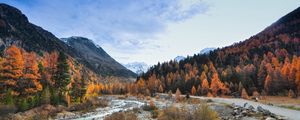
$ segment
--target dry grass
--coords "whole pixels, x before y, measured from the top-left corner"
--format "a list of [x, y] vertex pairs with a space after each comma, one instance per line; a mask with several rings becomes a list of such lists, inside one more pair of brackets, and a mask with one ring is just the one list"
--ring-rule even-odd
[[286, 108], [294, 110], [296, 110], [300, 111], [300, 98], [292, 98], [284, 96], [264, 96], [266, 97], [262, 97], [265, 99], [258, 100], [258, 102], [266, 104], [271, 104], [277, 106]]
[[103, 120], [138, 120], [137, 116], [134, 112], [130, 111], [126, 111], [128, 112], [121, 112], [113, 113], [112, 115], [105, 117], [105, 119]]
[[205, 102], [207, 101], [203, 100], [196, 98], [192, 98], [186, 99], [188, 98], [181, 98], [183, 99], [179, 102], [182, 103], [194, 104], [198, 104], [207, 103]]
[[275, 105], [276, 104], [292, 104], [290, 105], [295, 104], [293, 105], [298, 104], [300, 104], [300, 98], [293, 98], [282, 96], [268, 96], [264, 97], [264, 99], [257, 101], [259, 102], [267, 104], [270, 103]]
[[185, 107], [177, 108], [179, 107], [172, 106], [160, 111], [159, 110], [158, 120], [218, 120], [218, 114], [214, 111], [209, 108], [208, 105], [204, 104], [202, 104], [198, 106], [193, 110], [189, 109]]
[[89, 97], [86, 101], [86, 102], [80, 104], [76, 104], [70, 107], [69, 110], [70, 111], [83, 111], [87, 112], [95, 108], [102, 107], [107, 107], [109, 103], [109, 101], [108, 100], [104, 98], [100, 98], [100, 99], [97, 97]]

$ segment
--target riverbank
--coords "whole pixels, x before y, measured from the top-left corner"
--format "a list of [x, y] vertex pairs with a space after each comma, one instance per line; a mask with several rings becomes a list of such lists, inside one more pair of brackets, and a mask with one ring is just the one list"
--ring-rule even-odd
[[[131, 116], [131, 119], [135, 118], [138, 120], [155, 120], [160, 116], [161, 112], [171, 107], [179, 108], [177, 109], [182, 110], [187, 109], [191, 112], [196, 109], [196, 107], [203, 104], [207, 105], [210, 109], [214, 111], [218, 114], [218, 118], [224, 120], [240, 119], [247, 120], [262, 120], [266, 119], [270, 120], [274, 119], [291, 120], [296, 120], [300, 119], [300, 111], [293, 110], [266, 104], [249, 100], [233, 98], [218, 98], [208, 97], [192, 96], [188, 99], [182, 94], [181, 99], [178, 103], [175, 99], [175, 95], [170, 96], [166, 94], [159, 94], [155, 97], [148, 97], [120, 95], [110, 95], [98, 97], [89, 105], [78, 106], [66, 108], [67, 107], [59, 106], [45, 105], [32, 109], [28, 111], [15, 114], [7, 118], [8, 119], [20, 120], [27, 119], [37, 119], [41, 120], [46, 119], [53, 119], [62, 120], [66, 119], [89, 120], [102, 120], [106, 118], [111, 118], [107, 120], [114, 120], [114, 118], [124, 118], [121, 116]], [[154, 110], [149, 109], [150, 103], [157, 108]], [[98, 106], [93, 106], [92, 104], [96, 105]]]
[[[300, 113], [299, 111], [291, 111], [288, 109], [267, 106], [261, 103], [242, 99], [224, 98], [214, 98], [208, 97], [190, 96], [189, 100], [182, 96], [182, 100], [179, 102], [175, 102], [174, 94], [171, 98], [164, 94], [160, 94], [159, 96], [151, 98], [149, 97], [142, 98], [138, 98], [134, 96], [125, 97], [115, 96], [102, 96], [107, 98], [110, 102], [108, 106], [104, 108], [100, 108], [85, 114], [73, 113], [61, 113], [61, 115], [56, 116], [55, 119], [73, 119], [84, 120], [97, 119], [101, 120], [107, 117], [114, 118], [113, 116], [125, 116], [128, 114], [132, 116], [136, 116], [136, 119], [141, 120], [156, 120], [159, 113], [156, 112], [166, 109], [170, 107], [175, 107], [181, 109], [186, 109], [195, 110], [195, 107], [201, 104], [207, 104], [209, 107], [211, 109], [217, 113], [220, 119], [226, 120], [239, 119], [249, 120], [274, 119], [279, 119], [286, 120], [284, 119], [295, 120], [299, 118], [294, 115], [299, 115]], [[144, 106], [149, 105], [151, 100], [157, 109], [155, 110], [145, 110]]]

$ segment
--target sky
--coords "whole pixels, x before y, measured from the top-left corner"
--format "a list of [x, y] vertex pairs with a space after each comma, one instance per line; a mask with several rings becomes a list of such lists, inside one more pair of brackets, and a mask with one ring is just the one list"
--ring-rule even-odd
[[299, 0], [202, 0], [0, 0], [1, 3], [6, 3], [19, 9], [28, 17], [29, 21], [49, 31], [59, 38], [64, 38], [74, 36], [80, 36], [88, 38], [92, 40], [101, 47], [116, 60], [123, 64], [133, 62], [144, 62], [151, 65], [173, 59], [177, 56], [184, 56], [198, 54], [202, 49], [212, 47], [221, 48], [246, 39], [259, 32], [286, 14], [300, 6]]

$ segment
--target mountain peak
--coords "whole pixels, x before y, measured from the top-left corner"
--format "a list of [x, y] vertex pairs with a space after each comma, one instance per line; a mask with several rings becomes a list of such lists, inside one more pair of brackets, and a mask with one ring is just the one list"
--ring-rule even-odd
[[21, 11], [14, 7], [3, 3], [0, 3], [0, 14], [1, 20], [6, 19], [6, 20], [15, 21], [22, 21], [28, 23], [28, 19], [27, 18]]
[[142, 73], [146, 72], [149, 68], [151, 66], [148, 65], [144, 62], [133, 62], [131, 63], [123, 64], [126, 68], [134, 72], [139, 75]]
[[0, 51], [2, 51], [13, 44], [27, 51], [39, 53], [56, 51], [63, 52], [67, 55], [75, 59], [80, 63], [90, 70], [99, 75], [105, 76], [109, 76], [124, 77], [131, 78], [136, 76], [135, 73], [128, 70], [123, 66], [108, 55], [101, 47], [96, 45], [93, 41], [87, 38], [76, 36], [71, 37], [60, 40], [55, 36], [51, 33], [44, 29], [29, 22], [26, 16], [18, 9], [8, 5], [4, 4], [0, 4]]
[[119, 75], [127, 77], [134, 77], [136, 76], [135, 73], [134, 73], [127, 69], [115, 60], [98, 45], [93, 42], [94, 41], [87, 38], [78, 36], [73, 36], [71, 37], [65, 38], [61, 38], [61, 40], [65, 42], [69, 46], [73, 48], [77, 51], [77, 53], [81, 54], [84, 59], [87, 59], [88, 62], [87, 63], [94, 68], [96, 72], [99, 72], [99, 74], [106, 75], [115, 75], [115, 76]]
[[178, 56], [173, 59], [178, 62], [186, 58], [183, 56]]
[[200, 51], [200, 54], [207, 54], [216, 49], [217, 48], [210, 47], [212, 48], [205, 48]]

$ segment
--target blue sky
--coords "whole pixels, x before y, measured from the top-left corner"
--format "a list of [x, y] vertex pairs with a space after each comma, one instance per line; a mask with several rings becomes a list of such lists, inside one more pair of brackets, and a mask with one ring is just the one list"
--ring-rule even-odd
[[246, 39], [262, 30], [289, 12], [300, 6], [299, 0], [253, 0], [249, 1], [241, 0], [62, 0], [0, 0], [19, 9], [28, 17], [29, 21], [44, 28], [59, 37], [81, 36], [89, 38], [99, 45], [118, 61], [122, 63], [135, 62], [145, 62], [148, 64], [154, 64], [172, 59], [179, 55], [185, 56], [197, 53], [203, 48], [212, 47], [223, 47]]

